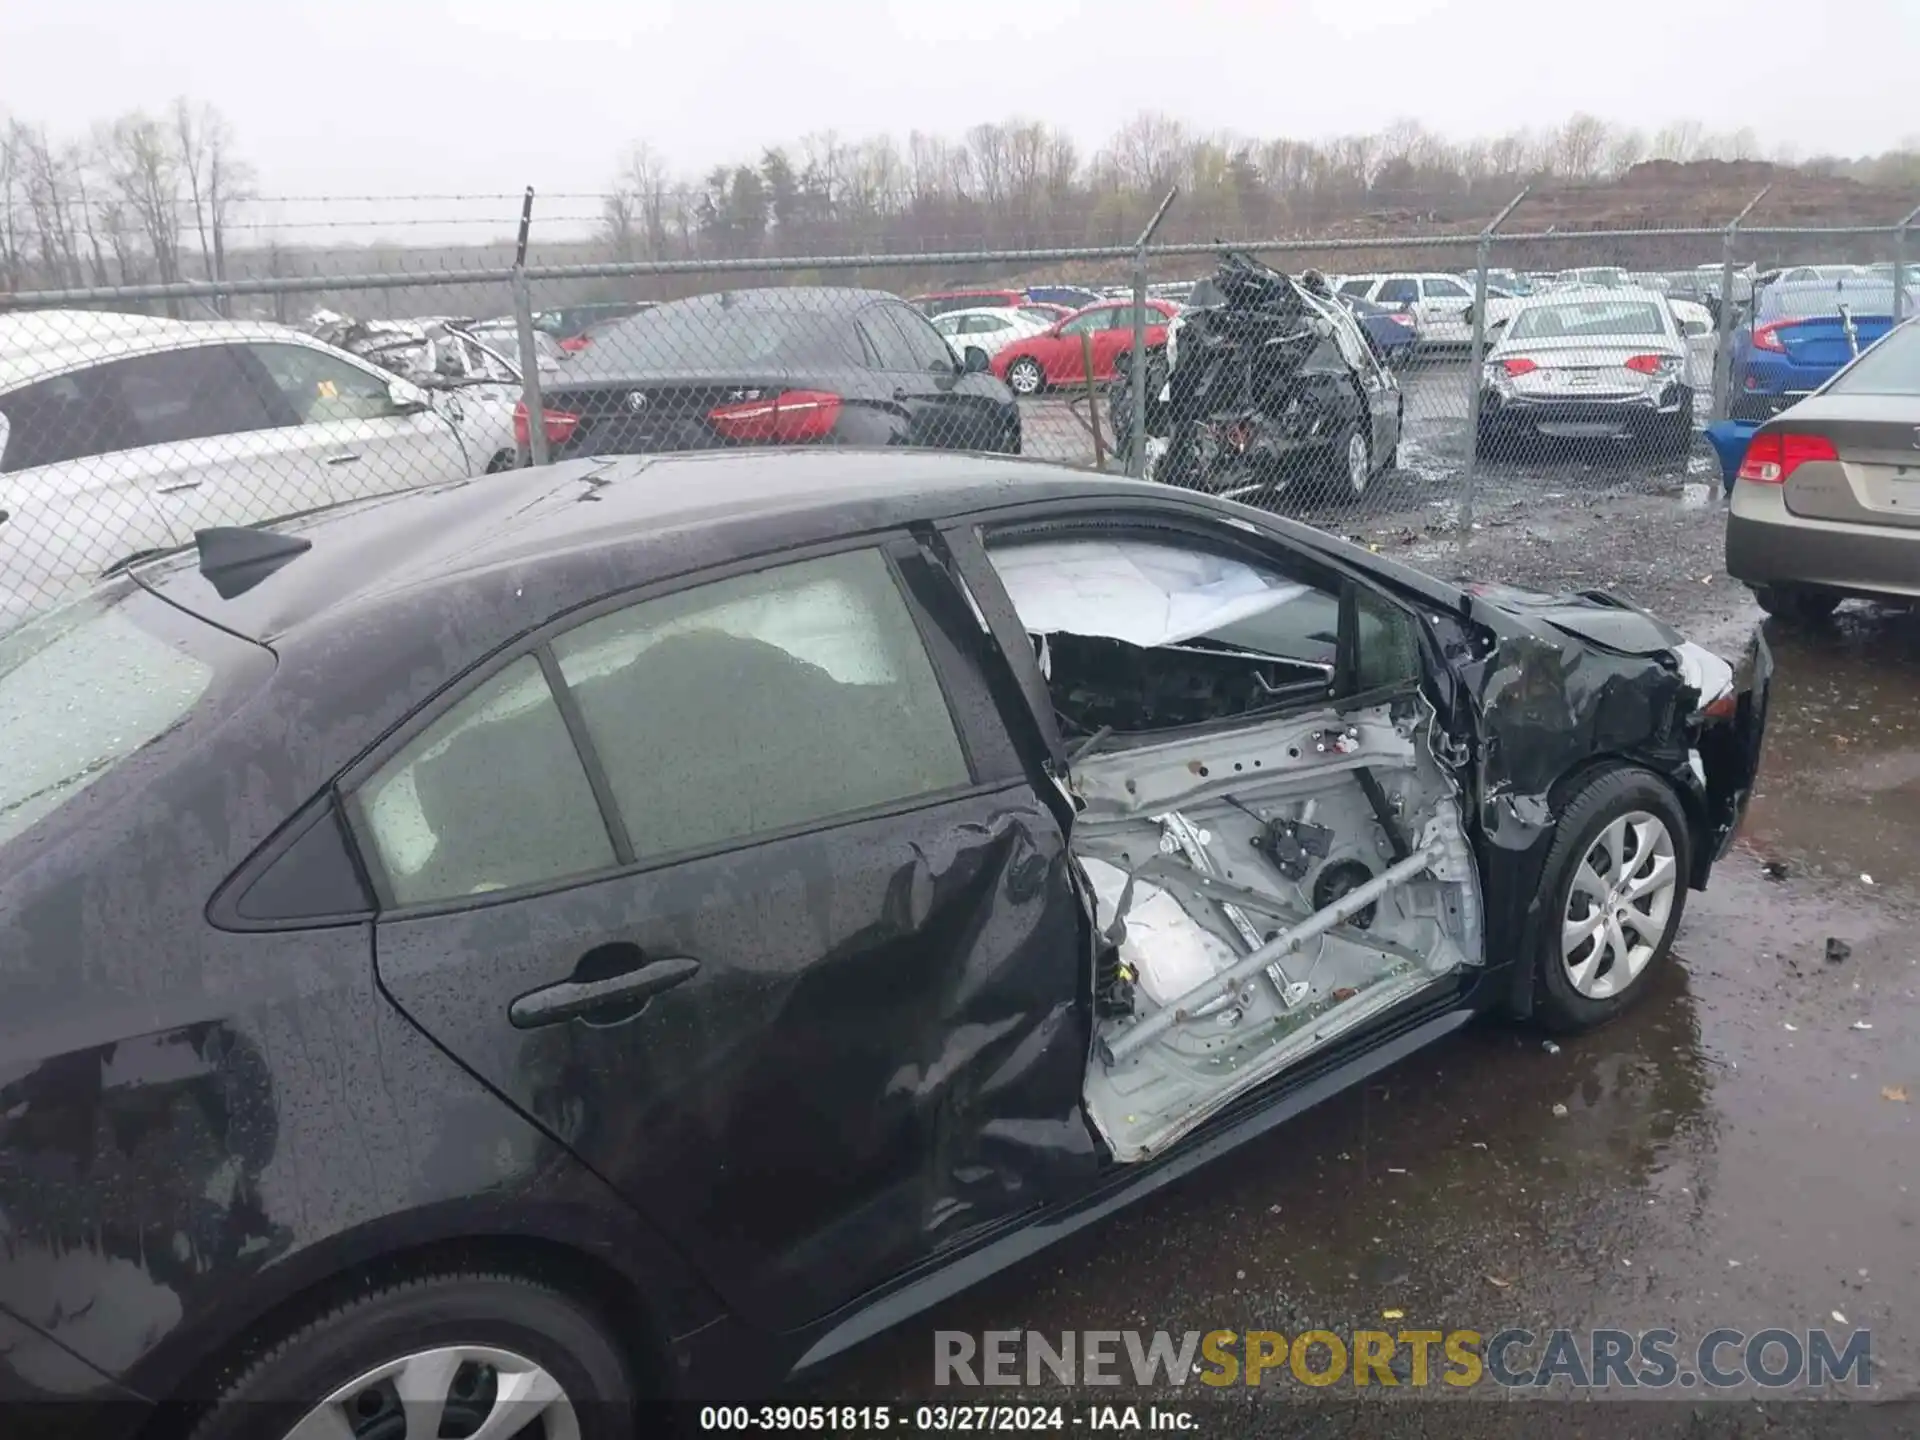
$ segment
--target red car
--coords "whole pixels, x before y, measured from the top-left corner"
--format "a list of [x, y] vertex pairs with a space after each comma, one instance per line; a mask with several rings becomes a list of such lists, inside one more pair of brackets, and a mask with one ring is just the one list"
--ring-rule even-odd
[[[1133, 305], [1129, 299], [1095, 304], [1076, 312], [1039, 335], [1010, 344], [994, 355], [990, 367], [1018, 395], [1034, 395], [1047, 386], [1086, 381], [1081, 337], [1091, 338], [1094, 381], [1110, 380], [1114, 377], [1116, 356], [1131, 348], [1133, 332]], [[1180, 308], [1168, 301], [1147, 300], [1146, 344], [1151, 348], [1166, 346], [1168, 325]]]

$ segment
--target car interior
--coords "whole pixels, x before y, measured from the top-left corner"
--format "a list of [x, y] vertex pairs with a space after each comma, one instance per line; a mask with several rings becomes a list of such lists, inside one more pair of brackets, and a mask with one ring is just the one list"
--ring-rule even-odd
[[1121, 1162], [1151, 1158], [1242, 1094], [1481, 958], [1480, 895], [1452, 784], [1428, 750], [1429, 707], [1413, 680], [1419, 665], [1408, 618], [1380, 602], [1357, 617], [1363, 705], [1336, 704], [1340, 604], [1336, 595], [1229, 558], [1146, 540], [1099, 537], [997, 544], [989, 551], [1033, 645], [1071, 755], [1070, 786], [1078, 811], [1072, 847], [1101, 931], [1096, 1040], [1084, 1092], [1090, 1118]]

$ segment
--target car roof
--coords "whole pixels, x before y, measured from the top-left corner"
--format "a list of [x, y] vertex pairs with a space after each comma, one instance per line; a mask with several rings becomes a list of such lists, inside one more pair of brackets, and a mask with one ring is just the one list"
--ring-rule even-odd
[[984, 315], [999, 318], [1020, 314], [1031, 307], [1025, 306], [976, 306], [946, 311], [936, 318], [942, 320], [955, 318]]
[[617, 318], [627, 320], [669, 311], [681, 314], [698, 310], [729, 311], [829, 312], [857, 308], [879, 301], [903, 303], [898, 295], [883, 290], [838, 286], [770, 286], [715, 291], [650, 306], [636, 314]]
[[[106, 317], [93, 312], [34, 312], [20, 316], [0, 316], [0, 393], [46, 378], [107, 361], [228, 341], [267, 341], [293, 343], [339, 352], [304, 332], [271, 323], [242, 321], [181, 321], [135, 316]], [[11, 321], [42, 318], [43, 324], [6, 328]], [[99, 323], [109, 319], [126, 323]]]
[[[131, 567], [141, 582], [226, 629], [269, 643], [322, 620], [396, 603], [444, 605], [444, 593], [466, 583], [617, 563], [601, 593], [643, 585], [694, 569], [831, 538], [1058, 495], [1165, 491], [1152, 486], [1035, 461], [909, 450], [744, 450], [591, 458], [473, 478], [333, 507], [258, 528], [311, 541], [310, 548], [243, 593], [223, 600], [200, 574], [191, 547]], [[582, 592], [560, 600], [555, 610], [593, 597]], [[590, 592], [598, 582], [577, 579], [573, 583]]]
[[1593, 300], [1619, 301], [1623, 300], [1642, 301], [1664, 307], [1669, 299], [1659, 292], [1642, 287], [1624, 286], [1573, 285], [1551, 291], [1541, 295], [1519, 297], [1523, 310]]

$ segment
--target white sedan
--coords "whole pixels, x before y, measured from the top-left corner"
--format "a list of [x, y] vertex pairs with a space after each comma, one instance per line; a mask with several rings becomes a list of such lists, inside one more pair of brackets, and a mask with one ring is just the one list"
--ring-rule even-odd
[[963, 356], [966, 347], [977, 346], [991, 356], [1008, 345], [1044, 332], [1054, 323], [1046, 313], [1003, 308], [980, 307], [946, 312], [934, 318], [931, 323], [945, 337], [957, 356]]
[[477, 431], [457, 391], [428, 390], [300, 332], [272, 325], [49, 311], [0, 317], [0, 630], [90, 582], [101, 570], [134, 553], [189, 543], [199, 529], [252, 524], [277, 516], [483, 473], [497, 456], [498, 437]]

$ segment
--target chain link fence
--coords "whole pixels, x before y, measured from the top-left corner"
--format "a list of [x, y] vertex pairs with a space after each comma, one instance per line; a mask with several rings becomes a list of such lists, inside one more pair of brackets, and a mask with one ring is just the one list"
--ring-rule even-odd
[[185, 544], [209, 526], [250, 524], [375, 495], [580, 456], [794, 444], [902, 445], [1008, 454], [1135, 475], [1231, 496], [1360, 537], [1460, 526], [1490, 508], [1573, 503], [1602, 491], [1716, 484], [1720, 471], [1700, 432], [1713, 417], [1767, 415], [1914, 309], [1918, 285], [1905, 224], [1867, 228], [1523, 231], [1509, 208], [1476, 234], [1153, 245], [1151, 224], [1132, 246], [625, 263], [527, 264], [526, 238], [470, 268], [409, 268], [390, 253], [379, 270], [303, 275], [281, 255], [270, 274], [235, 274], [224, 282], [0, 294], [0, 626], [56, 603], [128, 557]]

